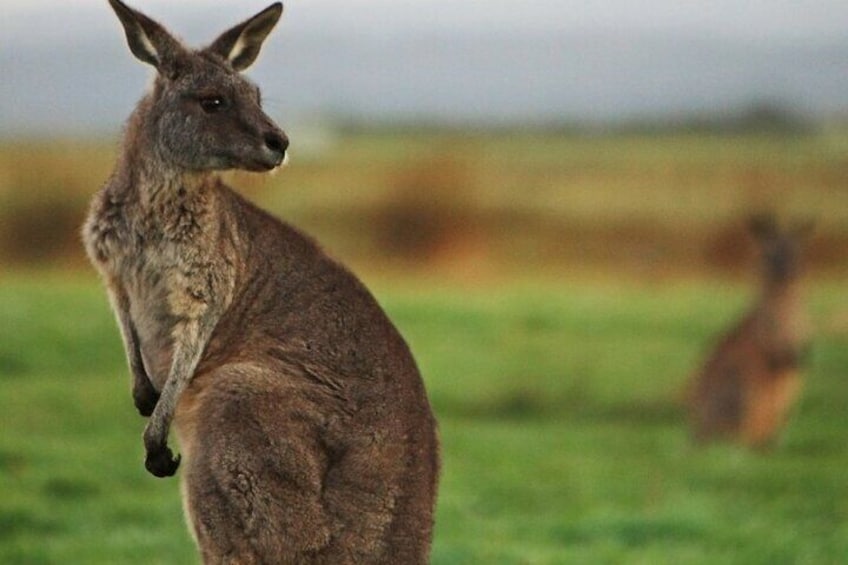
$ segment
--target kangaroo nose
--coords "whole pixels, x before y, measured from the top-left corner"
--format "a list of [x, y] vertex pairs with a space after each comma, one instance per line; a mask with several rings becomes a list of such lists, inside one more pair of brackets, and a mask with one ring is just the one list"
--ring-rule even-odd
[[266, 147], [272, 151], [279, 154], [281, 159], [285, 153], [289, 145], [289, 140], [284, 134], [276, 132], [270, 132], [265, 134], [264, 139]]

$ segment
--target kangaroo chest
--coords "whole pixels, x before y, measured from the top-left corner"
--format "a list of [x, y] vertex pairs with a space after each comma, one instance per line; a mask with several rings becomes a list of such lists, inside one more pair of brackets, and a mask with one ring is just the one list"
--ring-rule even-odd
[[155, 388], [161, 389], [169, 373], [173, 351], [173, 333], [178, 324], [187, 320], [199, 318], [212, 302], [223, 299], [219, 281], [222, 277], [220, 264], [228, 254], [221, 252], [219, 222], [212, 221], [207, 207], [171, 201], [144, 209], [132, 203], [100, 213], [94, 212], [89, 224], [97, 227], [88, 233], [93, 241], [86, 243], [97, 251], [98, 265], [105, 276], [126, 299], [130, 321], [136, 333], [144, 367]]
[[794, 295], [781, 295], [764, 301], [759, 307], [756, 314], [759, 322], [760, 338], [763, 342], [794, 348], [802, 347], [808, 339], [809, 330], [807, 316], [800, 299]]
[[175, 276], [175, 269], [179, 268], [180, 262], [169, 256], [179, 254], [165, 246], [143, 246], [136, 255], [126, 258], [133, 264], [123, 271], [122, 282], [129, 301], [129, 316], [137, 334], [141, 356], [146, 371], [155, 388], [160, 391], [168, 375], [173, 351], [173, 330], [180, 320], [180, 312], [173, 307], [174, 297], [180, 290], [178, 281]]

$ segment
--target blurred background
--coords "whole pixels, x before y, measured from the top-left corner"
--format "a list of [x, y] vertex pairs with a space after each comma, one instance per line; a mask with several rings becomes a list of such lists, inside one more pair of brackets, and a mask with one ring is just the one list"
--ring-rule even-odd
[[[251, 75], [264, 89], [267, 110], [290, 134], [295, 167], [270, 181], [250, 180], [259, 201], [313, 232], [345, 259], [404, 261], [403, 270], [434, 260], [459, 263], [456, 269], [565, 267], [658, 272], [686, 268], [737, 269], [742, 258], [734, 243], [739, 216], [753, 208], [770, 207], [784, 213], [818, 218], [823, 228], [812, 252], [816, 267], [837, 267], [845, 259], [846, 193], [845, 139], [848, 45], [844, 37], [848, 8], [843, 2], [718, 2], [683, 5], [669, 1], [583, 4], [563, 1], [505, 2], [315, 0], [309, 3], [292, 2]], [[0, 34], [1, 95], [0, 132], [5, 147], [0, 178], [3, 224], [0, 257], [17, 262], [79, 260], [81, 249], [68, 230], [79, 223], [88, 197], [108, 175], [123, 121], [150, 82], [152, 71], [130, 55], [113, 14], [98, 1], [74, 1], [58, 12], [52, 2], [4, 2]], [[194, 46], [210, 41], [220, 29], [260, 5], [209, 0], [179, 3], [150, 1], [142, 6]]]
[[[409, 340], [424, 375], [443, 433], [445, 463], [433, 563], [687, 562], [839, 562], [848, 552], [848, 487], [843, 479], [848, 397], [848, 303], [843, 295], [848, 249], [848, 3], [836, 0], [675, 2], [670, 0], [575, 2], [568, 0], [292, 0], [249, 75], [262, 87], [265, 108], [292, 138], [290, 167], [271, 177], [229, 172], [228, 178], [253, 200], [311, 234], [367, 283]], [[90, 197], [107, 178], [119, 147], [121, 125], [153, 78], [151, 70], [131, 57], [121, 27], [105, 1], [5, 0], [0, 8], [0, 490], [0, 563], [190, 563], [195, 553], [182, 525], [176, 481], [154, 481], [141, 467], [140, 422], [132, 409], [120, 341], [105, 298], [77, 236]], [[772, 212], [785, 221], [815, 219], [816, 235], [805, 245], [806, 303], [816, 329], [804, 393], [777, 448], [765, 455], [726, 445], [697, 451], [689, 446], [680, 401], [684, 385], [714, 340], [755, 298], [757, 262], [744, 225], [750, 213]], [[265, 6], [264, 2], [138, 0], [134, 5], [196, 47]]]

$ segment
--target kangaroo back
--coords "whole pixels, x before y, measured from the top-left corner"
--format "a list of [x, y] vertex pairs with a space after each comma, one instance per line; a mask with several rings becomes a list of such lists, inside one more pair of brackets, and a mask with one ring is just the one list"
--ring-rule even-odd
[[755, 303], [744, 317], [718, 340], [717, 344], [690, 385], [689, 413], [693, 438], [700, 442], [718, 439], [729, 439], [754, 447], [765, 447], [773, 442], [784, 425], [789, 411], [800, 392], [802, 361], [807, 348], [808, 336], [807, 322], [801, 290], [800, 244], [812, 226], [808, 225], [782, 230], [771, 216], [758, 216], [751, 219], [749, 228], [758, 245], [761, 257], [761, 288]]
[[[245, 200], [222, 182], [217, 172], [228, 169], [268, 171], [286, 162], [288, 138], [262, 110], [259, 89], [239, 72], [250, 66], [283, 11], [278, 3], [228, 30], [202, 50], [186, 48], [158, 23], [117, 0], [109, 0], [123, 26], [131, 53], [157, 70], [155, 82], [128, 120], [122, 151], [112, 176], [94, 198], [82, 233], [89, 256], [103, 278], [123, 339], [133, 383], [133, 399], [140, 414], [149, 418], [143, 436], [148, 472], [163, 478], [182, 470], [184, 507], [205, 563], [425, 563], [429, 552], [439, 464], [436, 426], [419, 372], [405, 342], [369, 292], [349, 271], [331, 259], [309, 238]], [[176, 458], [167, 442], [173, 422], [182, 454]]]

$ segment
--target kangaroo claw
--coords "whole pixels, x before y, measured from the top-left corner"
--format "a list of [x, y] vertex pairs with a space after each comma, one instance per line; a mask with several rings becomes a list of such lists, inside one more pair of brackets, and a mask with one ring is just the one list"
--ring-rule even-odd
[[154, 451], [148, 451], [145, 460], [145, 469], [155, 476], [162, 478], [174, 475], [179, 465], [181, 458], [180, 456], [174, 457], [170, 447], [165, 446]]

